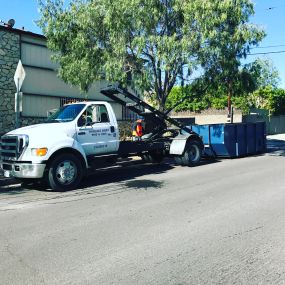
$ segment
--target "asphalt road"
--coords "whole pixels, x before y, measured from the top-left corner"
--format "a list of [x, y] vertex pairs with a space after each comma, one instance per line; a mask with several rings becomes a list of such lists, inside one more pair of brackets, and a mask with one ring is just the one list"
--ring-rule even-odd
[[160, 165], [136, 164], [98, 172], [86, 180], [82, 189], [63, 193], [54, 193], [37, 189], [24, 189], [16, 185], [4, 187], [0, 190], [0, 284], [124, 284], [169, 284], [173, 285], [202, 284], [285, 284], [285, 147], [284, 142], [276, 142], [271, 145], [272, 152], [265, 155], [239, 159], [215, 161], [205, 161], [200, 167], [190, 168], [176, 166], [170, 162]]

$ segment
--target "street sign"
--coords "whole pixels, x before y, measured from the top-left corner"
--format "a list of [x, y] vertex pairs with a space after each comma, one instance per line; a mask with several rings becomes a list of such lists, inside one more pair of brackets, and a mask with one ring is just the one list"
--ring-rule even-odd
[[17, 92], [19, 92], [21, 88], [26, 75], [25, 71], [22, 64], [21, 60], [19, 60], [16, 71], [14, 77], [14, 81], [17, 88]]

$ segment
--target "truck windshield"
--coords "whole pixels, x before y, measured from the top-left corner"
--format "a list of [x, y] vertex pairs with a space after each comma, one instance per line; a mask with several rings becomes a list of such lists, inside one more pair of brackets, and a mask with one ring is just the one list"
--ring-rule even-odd
[[85, 106], [85, 104], [74, 104], [72, 105], [67, 105], [62, 107], [50, 116], [48, 117], [46, 121], [47, 123], [58, 122], [69, 122], [74, 120], [79, 114]]

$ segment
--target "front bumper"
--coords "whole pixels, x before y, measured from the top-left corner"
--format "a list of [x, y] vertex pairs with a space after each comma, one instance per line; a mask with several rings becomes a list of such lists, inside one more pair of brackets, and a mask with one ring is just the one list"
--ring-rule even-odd
[[0, 162], [0, 168], [4, 171], [4, 175], [5, 177], [26, 178], [41, 178], [44, 176], [44, 172], [46, 165], [44, 164], [23, 163], [16, 162]]

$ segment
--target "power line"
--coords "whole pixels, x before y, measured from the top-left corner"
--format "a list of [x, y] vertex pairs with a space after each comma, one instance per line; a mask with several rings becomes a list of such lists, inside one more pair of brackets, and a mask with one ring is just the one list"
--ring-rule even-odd
[[272, 54], [276, 54], [285, 53], [285, 50], [281, 50], [283, 51], [275, 51], [269, 52], [255, 53], [250, 53], [246, 55], [261, 55]]
[[249, 48], [252, 49], [263, 49], [270, 48], [281, 47], [285, 47], [285, 44], [281, 44], [279, 45], [273, 45], [267, 46], [255, 47]]

